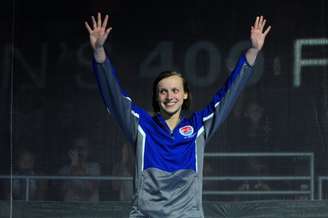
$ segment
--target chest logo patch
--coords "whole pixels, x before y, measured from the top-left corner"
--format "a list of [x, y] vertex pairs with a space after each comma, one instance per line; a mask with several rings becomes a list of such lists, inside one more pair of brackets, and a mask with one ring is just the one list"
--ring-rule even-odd
[[192, 126], [188, 125], [184, 126], [179, 129], [179, 133], [184, 136], [191, 136], [194, 132], [194, 130]]

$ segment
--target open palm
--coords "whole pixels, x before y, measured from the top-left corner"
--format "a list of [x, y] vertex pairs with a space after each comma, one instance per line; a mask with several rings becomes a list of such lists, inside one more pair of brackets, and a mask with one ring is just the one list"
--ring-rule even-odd
[[90, 43], [93, 49], [102, 48], [112, 28], [110, 27], [107, 28], [108, 19], [108, 15], [106, 15], [103, 21], [102, 21], [100, 12], [97, 16], [97, 22], [93, 16], [91, 17], [92, 19], [93, 27], [92, 29], [86, 21], [85, 24], [85, 25], [89, 33]]
[[266, 21], [263, 17], [264, 16], [259, 16], [261, 17], [256, 17], [256, 19], [253, 26], [251, 28], [251, 32], [250, 37], [252, 45], [252, 48], [254, 48], [260, 51], [263, 46], [266, 36], [269, 32], [271, 28], [271, 26], [268, 26], [264, 32], [263, 31]]

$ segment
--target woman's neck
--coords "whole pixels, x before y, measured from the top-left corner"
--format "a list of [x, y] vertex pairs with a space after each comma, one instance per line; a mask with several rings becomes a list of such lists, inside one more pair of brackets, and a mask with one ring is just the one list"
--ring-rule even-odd
[[162, 115], [167, 124], [171, 131], [176, 127], [180, 120], [180, 112], [176, 112], [178, 113], [170, 114], [166, 114], [162, 113]]

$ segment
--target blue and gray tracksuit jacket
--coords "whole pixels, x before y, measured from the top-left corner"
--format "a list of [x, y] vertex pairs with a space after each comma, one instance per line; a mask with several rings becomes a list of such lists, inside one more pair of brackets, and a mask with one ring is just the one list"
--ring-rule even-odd
[[209, 104], [202, 110], [194, 113], [190, 118], [183, 118], [172, 132], [161, 115], [152, 116], [138, 106], [127, 96], [123, 93], [109, 59], [100, 64], [94, 62], [94, 69], [102, 97], [107, 107], [131, 142], [136, 146], [136, 160], [134, 182], [134, 188], [135, 192], [130, 217], [171, 218], [200, 218], [204, 217], [202, 205], [202, 176], [204, 151], [205, 145], [229, 113], [235, 101], [252, 73], [252, 67], [247, 63], [244, 55], [242, 55], [233, 71], [222, 88], [216, 93]]

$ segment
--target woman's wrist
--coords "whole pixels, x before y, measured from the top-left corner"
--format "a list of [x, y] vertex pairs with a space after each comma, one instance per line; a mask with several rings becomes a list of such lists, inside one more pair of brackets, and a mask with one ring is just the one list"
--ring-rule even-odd
[[94, 49], [94, 57], [97, 63], [104, 63], [106, 59], [106, 55], [105, 50], [103, 46], [99, 47], [98, 47]]

